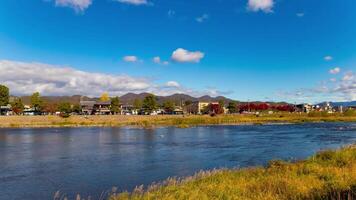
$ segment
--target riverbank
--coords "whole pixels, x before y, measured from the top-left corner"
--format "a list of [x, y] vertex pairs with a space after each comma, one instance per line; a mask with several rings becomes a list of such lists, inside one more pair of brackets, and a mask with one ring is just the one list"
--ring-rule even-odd
[[114, 127], [127, 126], [146, 127], [167, 126], [186, 127], [202, 125], [229, 125], [252, 124], [281, 123], [295, 123], [318, 122], [356, 122], [356, 116], [345, 116], [336, 114], [332, 115], [318, 116], [309, 116], [306, 114], [277, 114], [260, 116], [250, 115], [221, 115], [213, 117], [205, 115], [201, 115], [171, 116], [167, 115], [159, 116], [134, 116], [118, 115], [96, 116], [71, 116], [68, 118], [62, 118], [58, 116], [0, 116], [0, 128], [15, 128], [38, 127], [78, 127], [93, 126]]
[[237, 199], [252, 200], [321, 199], [329, 199], [350, 200], [356, 198], [356, 145], [336, 150], [331, 150], [320, 152], [306, 160], [293, 163], [281, 161], [271, 161], [265, 169], [261, 167], [241, 169], [231, 169], [216, 170], [205, 172], [200, 172], [194, 176], [182, 179], [168, 179], [165, 183], [152, 185], [145, 191], [142, 187], [138, 187], [131, 193], [126, 192], [112, 195], [110, 200], [123, 200], [130, 199], [134, 200], [143, 199], [172, 199]]

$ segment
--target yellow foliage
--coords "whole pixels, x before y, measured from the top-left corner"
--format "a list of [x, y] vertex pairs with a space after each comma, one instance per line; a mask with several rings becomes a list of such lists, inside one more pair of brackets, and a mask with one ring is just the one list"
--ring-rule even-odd
[[105, 92], [101, 95], [100, 100], [100, 101], [105, 102], [110, 100], [110, 97], [108, 93], [106, 92]]

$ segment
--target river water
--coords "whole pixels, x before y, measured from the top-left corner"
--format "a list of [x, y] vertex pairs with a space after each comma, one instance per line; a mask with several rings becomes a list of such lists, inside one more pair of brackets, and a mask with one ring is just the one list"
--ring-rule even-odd
[[0, 129], [0, 199], [29, 200], [52, 199], [55, 192], [59, 190], [71, 199], [79, 192], [82, 196], [90, 196], [95, 199], [104, 191], [110, 190], [113, 186], [117, 186], [119, 190], [131, 190], [137, 185], [145, 185], [175, 176], [181, 177], [191, 175], [200, 170], [204, 170], [225, 167], [231, 168], [264, 165], [271, 159], [279, 159], [290, 160], [303, 159], [322, 149], [331, 148], [337, 148], [343, 145], [356, 142], [356, 123], [312, 123], [308, 124], [221, 126], [203, 126], [183, 129], [170, 127], [151, 129], [127, 128], [46, 128]]

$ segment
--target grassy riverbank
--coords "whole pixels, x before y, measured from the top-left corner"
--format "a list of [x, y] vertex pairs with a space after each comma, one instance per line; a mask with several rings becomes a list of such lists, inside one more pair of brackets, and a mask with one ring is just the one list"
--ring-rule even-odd
[[143, 199], [147, 200], [154, 199], [164, 199], [168, 200], [179, 199], [230, 199], [253, 200], [282, 200], [317, 199], [330, 199], [347, 200], [356, 199], [356, 146], [350, 146], [334, 151], [330, 150], [318, 153], [306, 160], [293, 163], [281, 161], [271, 161], [267, 168], [258, 167], [254, 168], [225, 170], [218, 170], [207, 172], [201, 172], [194, 176], [179, 180], [175, 179], [170, 179], [160, 185], [158, 184], [150, 186], [147, 191], [140, 187], [136, 188], [133, 193], [125, 193], [115, 194], [111, 196], [110, 200], [123, 200], [130, 199], [134, 200]]
[[346, 116], [338, 114], [328, 115], [320, 115], [312, 116], [305, 114], [294, 114], [285, 113], [281, 114], [265, 115], [258, 117], [254, 115], [222, 115], [214, 117], [197, 115], [183, 116], [124, 116], [120, 115], [102, 116], [72, 116], [68, 118], [62, 118], [58, 116], [0, 116], [0, 127], [65, 127], [88, 126], [133, 126], [144, 127], [169, 126], [186, 127], [200, 125], [225, 125], [252, 124], [275, 123], [292, 123], [315, 122], [356, 122], [356, 116]]

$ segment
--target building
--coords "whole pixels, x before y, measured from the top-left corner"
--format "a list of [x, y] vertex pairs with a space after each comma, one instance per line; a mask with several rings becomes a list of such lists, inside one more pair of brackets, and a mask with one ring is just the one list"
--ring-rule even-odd
[[40, 112], [36, 112], [36, 110], [32, 107], [29, 105], [24, 105], [23, 115], [30, 116], [38, 115], [39, 113]]
[[139, 111], [138, 109], [135, 109], [133, 105], [121, 105], [121, 115], [138, 115]]
[[210, 104], [220, 104], [217, 102], [206, 102], [194, 101], [196, 102], [192, 102], [190, 105], [186, 106], [187, 113], [190, 114], [204, 114], [204, 109], [206, 109], [209, 105]]
[[80, 105], [82, 110], [82, 114], [89, 115], [107, 115], [111, 114], [111, 101], [102, 102], [98, 101], [80, 101]]
[[333, 113], [334, 111], [332, 105], [328, 102], [326, 102], [320, 105], [321, 110], [320, 108], [320, 110], [328, 113]]
[[4, 115], [9, 116], [7, 115], [12, 115], [12, 112], [11, 105], [9, 104], [5, 106], [0, 106], [0, 115]]
[[313, 109], [313, 105], [309, 104], [299, 104], [295, 106], [297, 112], [301, 112], [308, 113], [312, 111], [313, 111], [314, 107]]

